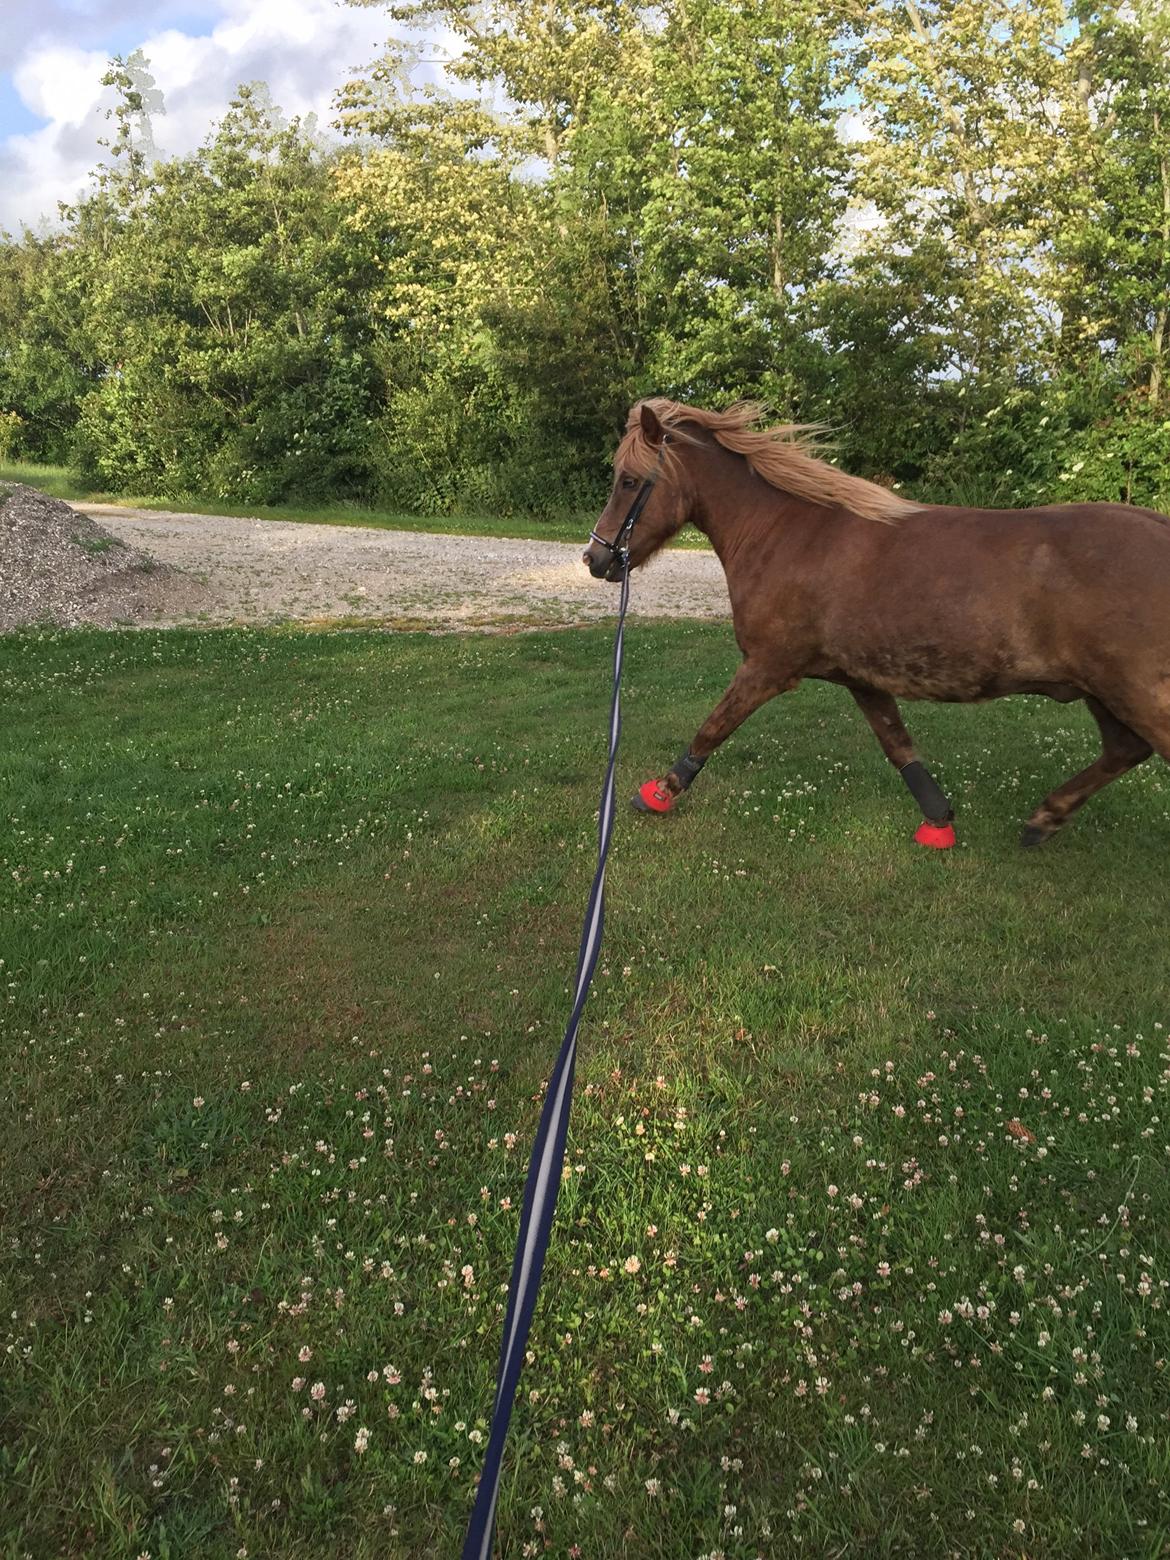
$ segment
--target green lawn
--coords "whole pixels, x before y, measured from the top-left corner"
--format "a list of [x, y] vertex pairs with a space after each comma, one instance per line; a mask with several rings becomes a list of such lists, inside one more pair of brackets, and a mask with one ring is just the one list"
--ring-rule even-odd
[[[101, 502], [139, 508], [268, 519], [324, 525], [333, 525], [530, 540], [558, 541], [585, 544], [595, 514], [544, 520], [520, 515], [415, 515], [341, 503], [324, 506], [281, 505], [244, 507], [221, 499], [180, 499], [109, 493], [88, 487], [65, 467], [0, 462], [0, 481], [21, 482], [72, 503]], [[672, 545], [705, 550], [709, 545], [703, 535], [691, 527]]]
[[[564, 1020], [594, 847], [609, 675], [607, 630], [478, 638], [246, 632], [28, 634], [0, 640], [0, 870], [2, 1320], [0, 1553], [16, 1557], [448, 1557], [457, 1553], [484, 1441], [527, 1150]], [[1046, 789], [1084, 763], [1094, 744], [1083, 712], [1028, 699], [974, 709], [911, 707], [909, 723], [959, 809], [961, 849], [941, 856], [913, 847], [914, 809], [846, 696], [812, 684], [764, 709], [712, 762], [672, 818], [619, 817], [604, 960], [585, 1021], [562, 1197], [509, 1448], [500, 1508], [501, 1556], [662, 1557], [1159, 1556], [1170, 1538], [1168, 902], [1170, 771], [1152, 761], [1099, 797], [1064, 835], [1035, 853], [1016, 848], [1017, 827]], [[622, 793], [664, 768], [708, 711], [737, 661], [726, 628], [634, 624], [628, 642]]]

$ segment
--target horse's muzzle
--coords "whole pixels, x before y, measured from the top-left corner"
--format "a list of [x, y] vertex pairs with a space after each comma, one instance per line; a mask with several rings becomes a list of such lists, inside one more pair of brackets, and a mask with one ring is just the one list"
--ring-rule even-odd
[[595, 579], [604, 580], [615, 583], [620, 582], [622, 575], [622, 567], [620, 559], [617, 555], [607, 552], [596, 551], [591, 547], [584, 551], [582, 559]]

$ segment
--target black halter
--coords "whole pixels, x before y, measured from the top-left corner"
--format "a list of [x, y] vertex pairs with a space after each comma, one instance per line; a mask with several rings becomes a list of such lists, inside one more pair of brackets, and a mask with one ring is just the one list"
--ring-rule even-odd
[[605, 548], [611, 555], [611, 568], [615, 561], [620, 563], [623, 573], [629, 567], [629, 540], [635, 525], [642, 513], [656, 484], [663, 458], [663, 449], [660, 445], [655, 472], [645, 479], [612, 543], [607, 541], [594, 531], [590, 531], [590, 540]]

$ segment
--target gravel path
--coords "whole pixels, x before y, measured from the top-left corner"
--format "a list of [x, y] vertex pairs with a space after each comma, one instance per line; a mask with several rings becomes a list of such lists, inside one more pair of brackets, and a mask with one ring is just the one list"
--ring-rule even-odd
[[[593, 580], [581, 561], [581, 546], [566, 543], [508, 540], [139, 510], [100, 504], [75, 505], [127, 544], [158, 560], [189, 571], [207, 583], [208, 600], [199, 611], [171, 622], [266, 623], [283, 620], [328, 623], [346, 619], [396, 628], [476, 629], [571, 624], [613, 617], [616, 588]], [[642, 616], [727, 617], [730, 609], [722, 569], [712, 553], [680, 550], [662, 555], [634, 577], [630, 612]]]

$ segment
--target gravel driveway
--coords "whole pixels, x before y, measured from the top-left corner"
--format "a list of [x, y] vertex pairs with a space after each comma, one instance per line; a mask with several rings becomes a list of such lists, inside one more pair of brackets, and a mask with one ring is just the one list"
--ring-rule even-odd
[[[472, 629], [571, 624], [612, 617], [617, 603], [616, 588], [593, 580], [581, 561], [581, 545], [496, 539], [139, 510], [100, 504], [75, 505], [127, 544], [158, 560], [189, 571], [207, 583], [210, 601], [197, 614], [172, 622], [265, 623], [289, 619], [323, 624], [347, 619], [399, 628]], [[633, 577], [630, 612], [642, 616], [728, 617], [729, 604], [721, 566], [712, 553], [682, 550], [667, 552]]]

